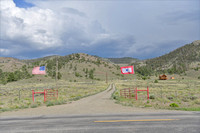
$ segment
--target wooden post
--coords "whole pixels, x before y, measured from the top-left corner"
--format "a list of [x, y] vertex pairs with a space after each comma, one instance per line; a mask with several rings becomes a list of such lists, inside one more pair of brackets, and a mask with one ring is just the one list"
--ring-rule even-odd
[[137, 86], [135, 89], [135, 98], [137, 101]]
[[20, 101], [21, 94], [21, 90], [19, 88], [19, 99]]
[[106, 73], [106, 83], [108, 83], [108, 82], [107, 79], [108, 81], [107, 76], [107, 71]]
[[56, 90], [57, 94], [56, 98], [58, 98], [58, 89]]
[[175, 92], [176, 100], [177, 98], [177, 89]]
[[126, 89], [124, 89], [124, 98], [126, 98]]
[[57, 82], [58, 74], [58, 61], [56, 57], [56, 80]]
[[46, 102], [46, 90], [44, 88], [44, 102]]

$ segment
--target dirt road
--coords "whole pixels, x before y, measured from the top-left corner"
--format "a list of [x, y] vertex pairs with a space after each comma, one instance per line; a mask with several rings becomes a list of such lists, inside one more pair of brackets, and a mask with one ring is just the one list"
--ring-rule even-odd
[[111, 114], [124, 113], [143, 112], [164, 112], [164, 110], [162, 110], [144, 109], [132, 107], [123, 106], [115, 103], [114, 101], [110, 99], [112, 94], [115, 90], [115, 86], [110, 85], [108, 89], [98, 94], [84, 98], [80, 100], [71, 102], [72, 103], [62, 105], [52, 106], [48, 107], [44, 106], [36, 108], [32, 108], [15, 111], [9, 112], [0, 113], [1, 117], [5, 117], [22, 116], [32, 116], [51, 115], [71, 115], [76, 114], [74, 115], [81, 114]]

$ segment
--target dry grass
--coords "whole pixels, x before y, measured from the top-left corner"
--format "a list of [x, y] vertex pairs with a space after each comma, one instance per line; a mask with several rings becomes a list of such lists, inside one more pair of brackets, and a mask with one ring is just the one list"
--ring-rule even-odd
[[[113, 95], [119, 104], [120, 103], [126, 105], [140, 107], [149, 107], [167, 109], [181, 109], [186, 110], [190, 108], [191, 110], [195, 109], [200, 110], [200, 80], [194, 80], [196, 79], [190, 80], [182, 79], [170, 80], [163, 80], [165, 81], [158, 80], [158, 83], [154, 83], [154, 79], [151, 79], [147, 80], [136, 80], [124, 81], [120, 81], [116, 82], [116, 86], [117, 90]], [[127, 99], [120, 97], [120, 95], [119, 90], [125, 88], [136, 87], [139, 89], [146, 89], [147, 87], [148, 86], [149, 86], [150, 94], [150, 100], [147, 100], [147, 93], [145, 92], [139, 92], [137, 101], [134, 99]], [[176, 108], [168, 106], [172, 103], [176, 103], [180, 107]]]
[[[12, 83], [5, 85], [1, 85], [0, 88], [0, 95], [1, 99], [0, 104], [0, 112], [8, 111], [12, 110], [28, 108], [33, 108], [44, 105], [48, 106], [60, 104], [64, 104], [74, 100], [77, 100], [84, 97], [95, 94], [102, 91], [106, 89], [108, 85], [104, 82], [71, 82], [63, 81], [64, 80], [57, 82], [57, 84], [54, 83], [56, 82], [42, 83], [24, 83], [18, 82]], [[44, 103], [44, 95], [42, 94], [35, 94], [35, 102], [33, 102], [32, 97], [32, 91], [30, 90], [34, 89], [34, 91], [44, 91], [44, 89], [55, 89], [57, 88], [58, 90], [58, 99], [56, 100], [48, 101]]]

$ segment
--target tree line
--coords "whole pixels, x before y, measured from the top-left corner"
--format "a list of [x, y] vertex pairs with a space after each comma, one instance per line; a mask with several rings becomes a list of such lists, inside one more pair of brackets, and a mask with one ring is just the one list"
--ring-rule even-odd
[[27, 79], [32, 77], [32, 75], [28, 72], [27, 67], [25, 64], [23, 67], [22, 65], [22, 68], [13, 72], [3, 72], [1, 68], [0, 71], [0, 84], [7, 84], [9, 82], [17, 81], [23, 79]]

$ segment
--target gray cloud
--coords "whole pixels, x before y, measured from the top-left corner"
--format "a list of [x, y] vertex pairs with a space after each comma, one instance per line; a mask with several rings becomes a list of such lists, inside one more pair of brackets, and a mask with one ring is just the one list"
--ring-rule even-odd
[[[129, 35], [124, 35], [126, 36], [120, 35], [114, 35], [112, 36], [106, 37], [96, 41], [93, 46], [92, 46], [90, 51], [88, 52], [90, 53], [98, 55], [104, 57], [122, 57], [126, 55], [126, 53], [131, 47], [135, 42], [135, 40], [133, 36]], [[94, 51], [96, 52], [93, 52]]]
[[164, 15], [157, 17], [160, 19], [161, 23], [168, 24], [176, 25], [182, 23], [188, 22], [192, 22], [195, 21], [200, 22], [200, 10], [191, 10], [189, 11], [177, 11], [165, 13]]
[[81, 17], [86, 17], [86, 14], [85, 13], [73, 8], [68, 7], [64, 7], [61, 9], [62, 13], [66, 14], [77, 15]]

